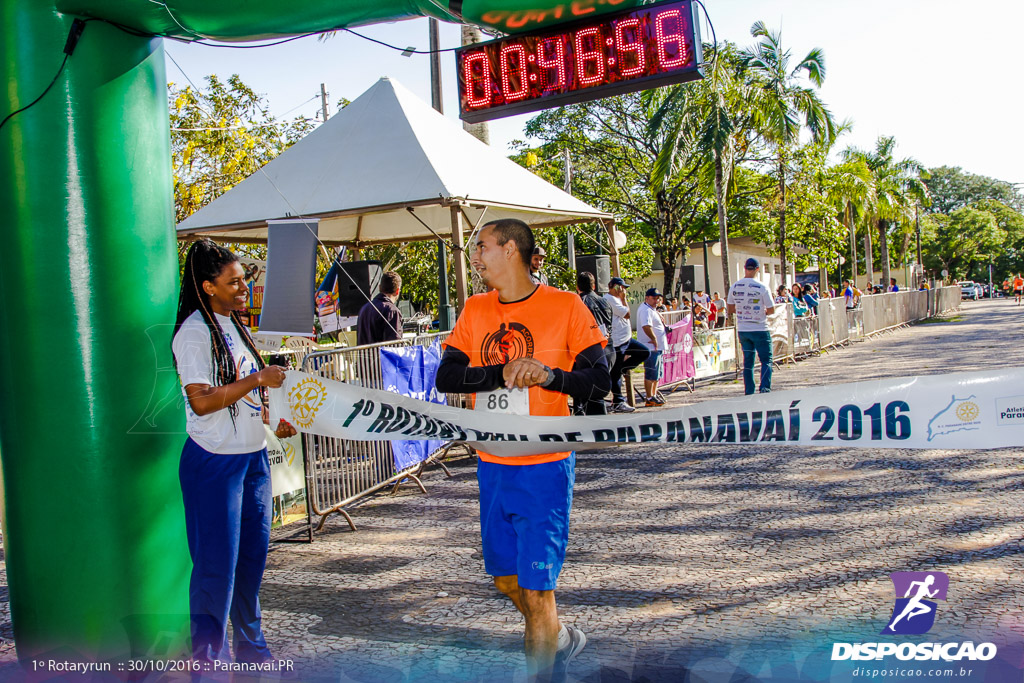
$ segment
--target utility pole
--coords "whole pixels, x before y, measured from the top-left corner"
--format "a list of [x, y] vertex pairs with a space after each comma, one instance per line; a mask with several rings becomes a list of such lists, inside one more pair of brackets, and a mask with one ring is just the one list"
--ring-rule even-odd
[[[571, 196], [572, 172], [571, 155], [568, 148], [563, 148], [564, 172], [564, 191]], [[567, 258], [568, 268], [573, 271], [576, 271], [575, 248], [575, 240], [574, 233], [571, 226], [567, 232]]]
[[328, 110], [328, 94], [325, 88], [325, 84], [321, 82], [320, 87], [321, 96], [322, 114], [323, 120], [325, 123], [329, 115]]
[[[438, 310], [440, 332], [453, 330], [455, 319], [454, 312], [450, 304], [447, 276], [448, 264], [445, 243], [438, 238], [437, 246], [438, 282], [439, 303]], [[429, 38], [431, 95], [432, 107], [443, 115], [441, 72], [439, 46], [439, 23], [438, 19], [430, 18], [429, 23]], [[457, 259], [457, 266], [461, 264], [461, 259]]]
[[916, 242], [917, 244], [917, 257], [918, 269], [923, 277], [923, 265], [921, 243], [921, 234], [919, 213], [919, 209], [915, 207]]

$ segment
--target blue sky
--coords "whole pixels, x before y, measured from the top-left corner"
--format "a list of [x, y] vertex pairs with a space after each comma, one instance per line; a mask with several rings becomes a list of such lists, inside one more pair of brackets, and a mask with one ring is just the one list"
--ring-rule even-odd
[[[1016, 70], [1019, 26], [1024, 25], [1024, 3], [1001, 0], [975, 0], [970, 3], [944, 0], [705, 0], [719, 40], [728, 40], [744, 46], [752, 43], [748, 29], [758, 19], [781, 31], [796, 60], [814, 46], [824, 49], [828, 69], [822, 96], [838, 119], [851, 118], [855, 127], [839, 146], [871, 147], [879, 134], [896, 136], [899, 155], [913, 157], [928, 166], [948, 165], [1013, 182], [1024, 183], [1024, 131], [1019, 124], [1024, 103]], [[332, 105], [341, 97], [355, 99], [382, 76], [393, 77], [429, 103], [429, 58], [423, 54], [406, 57], [345, 32], [325, 41], [312, 37], [258, 50], [234, 50], [166, 41], [166, 50], [195, 83], [211, 72], [225, 77], [235, 72], [257, 91], [266, 94], [274, 114], [315, 116], [319, 109], [319, 83], [326, 83]], [[403, 47], [427, 48], [427, 20], [417, 19], [354, 29], [361, 33]], [[524, 137], [522, 131], [530, 114], [491, 122], [492, 144], [504, 150], [510, 140]], [[454, 55], [442, 54], [445, 115], [457, 119]], [[441, 24], [441, 48], [459, 45], [459, 26]], [[187, 82], [178, 67], [168, 59], [167, 80], [181, 84]]]

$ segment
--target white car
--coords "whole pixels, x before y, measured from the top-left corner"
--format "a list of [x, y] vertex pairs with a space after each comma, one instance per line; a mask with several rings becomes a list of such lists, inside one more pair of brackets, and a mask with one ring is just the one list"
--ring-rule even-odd
[[978, 300], [982, 295], [982, 289], [980, 285], [972, 281], [964, 281], [960, 283], [962, 300], [965, 299]]

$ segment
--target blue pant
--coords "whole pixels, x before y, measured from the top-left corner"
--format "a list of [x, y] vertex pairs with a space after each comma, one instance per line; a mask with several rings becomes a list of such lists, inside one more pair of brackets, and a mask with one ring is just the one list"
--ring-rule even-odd
[[229, 614], [234, 630], [235, 661], [258, 662], [271, 656], [261, 629], [261, 617], [258, 595], [267, 557], [272, 513], [270, 468], [266, 449], [253, 453], [233, 455], [216, 454], [206, 451], [189, 438], [183, 448], [179, 473], [184, 502], [187, 538], [193, 565], [189, 591], [193, 658], [204, 661], [230, 661], [226, 640], [226, 627]]
[[761, 363], [761, 370], [759, 391], [764, 394], [771, 391], [772, 365], [772, 341], [769, 331], [752, 331], [746, 332], [740, 331], [738, 335], [743, 355], [743, 374], [745, 394], [749, 395], [755, 393], [753, 371], [755, 359], [755, 352]]

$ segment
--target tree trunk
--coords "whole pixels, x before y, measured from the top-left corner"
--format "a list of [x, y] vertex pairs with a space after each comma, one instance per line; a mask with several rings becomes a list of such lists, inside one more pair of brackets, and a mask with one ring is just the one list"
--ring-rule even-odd
[[725, 186], [723, 165], [721, 155], [716, 154], [715, 165], [715, 185], [719, 228], [720, 234], [720, 256], [723, 274], [723, 290], [720, 295], [727, 297], [731, 286], [731, 265], [729, 260], [728, 231], [727, 217], [725, 203]]
[[676, 265], [678, 263], [679, 255], [676, 251], [669, 254], [662, 254], [661, 258], [663, 266], [663, 287], [661, 291], [667, 302], [667, 300], [674, 296]]
[[857, 273], [857, 261], [855, 228], [852, 219], [851, 205], [847, 202], [845, 213], [846, 224], [848, 228], [849, 232], [850, 258], [851, 268], [851, 281], [856, 279]]
[[872, 233], [870, 221], [867, 223], [865, 233], [865, 270], [869, 283], [874, 279], [874, 268], [872, 242]]
[[[819, 263], [819, 279], [820, 291], [828, 291], [828, 266], [827, 255], [821, 254], [818, 259]], [[821, 242], [819, 230], [817, 237], [819, 245]], [[823, 218], [823, 227], [825, 222]]]
[[785, 164], [784, 160], [780, 155], [779, 165], [780, 215], [779, 245], [781, 268], [781, 281], [774, 284], [776, 289], [779, 285], [787, 285], [787, 272], [788, 266], [786, 252], [786, 197]]
[[890, 267], [887, 230], [888, 226], [887, 221], [880, 219], [878, 223], [880, 256], [882, 276], [882, 284], [884, 288], [888, 288], [890, 281]]

